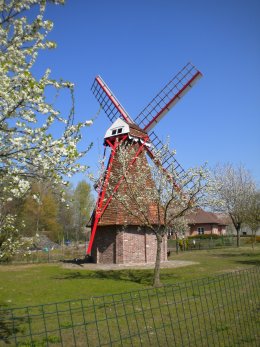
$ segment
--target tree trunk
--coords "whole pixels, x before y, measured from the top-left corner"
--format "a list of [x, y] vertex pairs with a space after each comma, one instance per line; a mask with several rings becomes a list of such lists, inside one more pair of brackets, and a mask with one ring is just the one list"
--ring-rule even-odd
[[254, 235], [253, 233], [253, 240], [252, 245], [253, 251], [255, 249], [256, 239], [256, 230], [253, 230]]
[[236, 229], [237, 233], [237, 247], [240, 247], [240, 227], [239, 227]]
[[161, 253], [162, 239], [163, 239], [161, 235], [160, 234], [156, 234], [157, 243], [157, 247], [156, 258], [154, 272], [153, 286], [156, 287], [157, 287], [161, 286], [160, 277], [160, 271], [161, 257]]

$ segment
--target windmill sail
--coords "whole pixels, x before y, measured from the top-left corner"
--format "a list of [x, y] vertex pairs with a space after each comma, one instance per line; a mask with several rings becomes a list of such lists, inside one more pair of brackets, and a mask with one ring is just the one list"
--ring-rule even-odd
[[120, 103], [119, 102], [115, 96], [99, 75], [95, 79], [91, 89], [94, 95], [102, 108], [107, 115], [109, 119], [112, 123], [117, 119], [120, 117], [129, 123], [133, 123], [132, 119], [131, 118]]
[[154, 160], [157, 156], [161, 158], [161, 162], [159, 163], [162, 167], [166, 174], [170, 176], [174, 184], [175, 187], [182, 190], [186, 187], [192, 189], [195, 185], [192, 178], [189, 174], [179, 163], [176, 159], [174, 152], [169, 150], [161, 140], [160, 140], [153, 130], [149, 135], [150, 142], [151, 144], [151, 148], [147, 148], [147, 152], [149, 156]]
[[[118, 175], [118, 168], [120, 165], [118, 148], [121, 143], [134, 149], [134, 152], [129, 151], [131, 158], [128, 172], [133, 176], [131, 180], [134, 184], [137, 172], [129, 169], [136, 161], [138, 156], [142, 161], [142, 171], [147, 167], [149, 171], [147, 159], [144, 152], [146, 150], [151, 159], [158, 165], [166, 175], [168, 181], [178, 193], [183, 194], [183, 188], [194, 184], [191, 177], [187, 171], [187, 174], [175, 158], [174, 153], [169, 150], [151, 130], [160, 120], [196, 82], [202, 75], [192, 64], [188, 63], [162, 90], [136, 118], [134, 122], [109, 88], [105, 83], [100, 76], [96, 77], [91, 89], [98, 102], [112, 123], [112, 127], [106, 132], [104, 145], [111, 147], [111, 152], [107, 170], [100, 187], [98, 200], [93, 218], [93, 222], [91, 232], [91, 238], [88, 247], [87, 254], [91, 253], [97, 261], [99, 252], [97, 245], [100, 240], [105, 242], [104, 250], [109, 249], [107, 255], [112, 255], [111, 262], [115, 261], [114, 253], [110, 253], [110, 244], [118, 245], [123, 242], [118, 242], [116, 228], [112, 227], [115, 234], [110, 233], [114, 239], [112, 244], [110, 238], [106, 239], [103, 235], [104, 227], [123, 225], [139, 226], [139, 221], [132, 221], [133, 216], [127, 213], [127, 209], [123, 208], [119, 208], [117, 203], [113, 199], [116, 192], [120, 193], [119, 188], [126, 189], [123, 185], [126, 175]], [[151, 184], [149, 172], [147, 172], [145, 186], [153, 189], [154, 180]], [[146, 236], [145, 238], [145, 258], [146, 260], [150, 245], [146, 246]], [[157, 209], [151, 206], [151, 218]], [[107, 190], [109, 184], [113, 186], [112, 193]], [[92, 247], [94, 239], [99, 241], [95, 241], [93, 254], [92, 254]], [[134, 255], [132, 260], [136, 261], [136, 253], [130, 252]], [[123, 131], [124, 126], [122, 120], [128, 123]], [[143, 203], [148, 204], [146, 197]], [[123, 249], [118, 254], [123, 254]], [[118, 120], [117, 125], [113, 123]], [[139, 212], [139, 202], [137, 208]], [[116, 126], [120, 123], [120, 127]]]
[[188, 91], [196, 82], [196, 81], [202, 77], [202, 74], [198, 71], [196, 67], [190, 63], [188, 63], [169, 83], [165, 86], [141, 112], [135, 119], [134, 122], [146, 131], [149, 132], [163, 117]]
[[160, 153], [160, 157], [162, 158], [162, 162], [160, 163], [167, 172], [170, 168], [170, 173], [174, 173], [176, 181], [179, 181], [184, 178], [186, 174], [185, 171], [175, 158], [174, 153], [167, 149], [163, 143], [154, 132], [149, 133], [149, 138], [152, 145], [152, 149], [150, 154], [155, 157]]

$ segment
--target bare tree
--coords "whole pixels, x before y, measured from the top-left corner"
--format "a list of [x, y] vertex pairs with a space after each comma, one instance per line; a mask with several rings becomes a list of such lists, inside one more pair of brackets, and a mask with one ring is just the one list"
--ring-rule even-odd
[[230, 163], [221, 166], [217, 166], [213, 172], [213, 181], [214, 185], [213, 194], [213, 204], [218, 211], [228, 214], [235, 228], [237, 235], [237, 247], [240, 247], [240, 232], [242, 224], [246, 223], [249, 212], [249, 208], [256, 190], [255, 183], [249, 171], [242, 165], [235, 167]]
[[[162, 244], [164, 238], [171, 229], [177, 220], [191, 210], [202, 204], [206, 197], [207, 188], [205, 183], [207, 179], [207, 173], [204, 167], [189, 170], [181, 180], [177, 175], [173, 164], [165, 171], [159, 163], [163, 161], [163, 157], [167, 152], [168, 146], [165, 147], [165, 152], [157, 153], [157, 157], [152, 160], [147, 161], [145, 157], [145, 152], [142, 152], [130, 166], [129, 160], [131, 147], [123, 144], [118, 152], [118, 159], [117, 171], [110, 181], [110, 192], [127, 215], [131, 216], [141, 224], [139, 225], [156, 234], [157, 246], [153, 285], [160, 286], [160, 271]], [[120, 188], [114, 190], [119, 177], [122, 177]]]
[[253, 195], [249, 205], [248, 207], [248, 211], [249, 210], [247, 215], [246, 222], [247, 226], [249, 226], [252, 231], [253, 235], [253, 241], [252, 245], [253, 249], [256, 242], [256, 233], [257, 231], [260, 227], [260, 192], [258, 191]]

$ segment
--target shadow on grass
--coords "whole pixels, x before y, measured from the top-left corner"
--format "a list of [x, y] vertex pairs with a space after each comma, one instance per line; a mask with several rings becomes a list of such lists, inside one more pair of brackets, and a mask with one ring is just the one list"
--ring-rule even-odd
[[91, 256], [87, 255], [83, 258], [78, 258], [63, 260], [60, 261], [64, 263], [74, 264], [78, 265], [82, 267], [83, 264], [89, 263], [93, 263], [93, 260]]
[[[153, 279], [153, 270], [132, 270], [101, 270], [85, 272], [77, 271], [63, 274], [54, 278], [58, 280], [62, 280], [95, 279], [107, 280], [108, 279], [118, 281], [128, 281], [148, 285], [152, 285]], [[160, 276], [162, 281], [171, 278], [176, 277], [175, 275], [167, 273], [163, 273], [162, 270]]]
[[258, 259], [254, 260], [250, 259], [252, 260], [241, 260], [235, 261], [238, 263], [248, 265], [253, 265], [260, 266], [260, 260]]
[[55, 278], [61, 280], [94, 279], [102, 279], [106, 280], [109, 279], [119, 281], [129, 281], [137, 283], [150, 285], [152, 283], [152, 279], [153, 273], [150, 271], [127, 270], [118, 270], [114, 271], [110, 270], [106, 271], [102, 270], [95, 271], [87, 272], [82, 273], [81, 271], [66, 273], [60, 276]]
[[6, 305], [0, 305], [0, 341], [4, 341], [7, 345], [8, 344], [10, 343], [9, 339], [14, 335], [22, 331], [20, 326], [25, 320], [25, 318], [18, 317], [14, 317], [11, 310], [8, 309]]
[[259, 257], [260, 255], [259, 253], [255, 253], [251, 252], [253, 253], [247, 252], [241, 253], [237, 252], [239, 253], [228, 253], [214, 254], [214, 257], [222, 257], [226, 258], [237, 257], [248, 257], [252, 258], [255, 257]]
[[[255, 252], [248, 252], [238, 253], [235, 252], [231, 253], [223, 253], [215, 255], [213, 256], [216, 257], [229, 258], [233, 258], [236, 263], [238, 263], [248, 265], [253, 265], [260, 266], [260, 256], [259, 252], [253, 253]], [[238, 258], [242, 258], [243, 259], [238, 259]], [[247, 258], [249, 259], [246, 259]]]

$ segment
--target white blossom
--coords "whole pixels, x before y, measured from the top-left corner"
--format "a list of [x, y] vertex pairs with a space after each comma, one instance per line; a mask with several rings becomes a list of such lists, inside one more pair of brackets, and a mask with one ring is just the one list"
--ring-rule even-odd
[[[0, 93], [0, 223], [1, 232], [5, 231], [8, 236], [0, 247], [0, 257], [7, 256], [8, 250], [13, 254], [15, 247], [19, 247], [18, 237], [20, 232], [11, 227], [15, 222], [15, 216], [11, 217], [6, 211], [5, 206], [15, 198], [24, 196], [30, 188], [30, 180], [33, 178], [50, 180], [54, 185], [78, 172], [82, 172], [86, 169], [84, 165], [80, 165], [77, 161], [87, 153], [89, 147], [82, 151], [78, 151], [78, 144], [81, 138], [80, 132], [92, 124], [92, 120], [74, 124], [74, 84], [70, 82], [61, 80], [57, 81], [51, 78], [51, 72], [49, 68], [44, 71], [41, 77], [34, 77], [33, 69], [41, 50], [52, 49], [56, 47], [56, 42], [48, 41], [47, 36], [53, 26], [52, 22], [44, 18], [47, 0], [9, 0], [0, 2]], [[61, 91], [68, 89], [71, 96], [71, 108], [67, 115], [62, 115], [55, 105], [55, 101]], [[50, 102], [46, 97], [46, 90], [51, 88], [54, 90], [55, 98]], [[53, 134], [52, 128], [54, 124], [59, 123], [60, 134]], [[63, 4], [64, 0], [54, 0], [54, 4]]]

